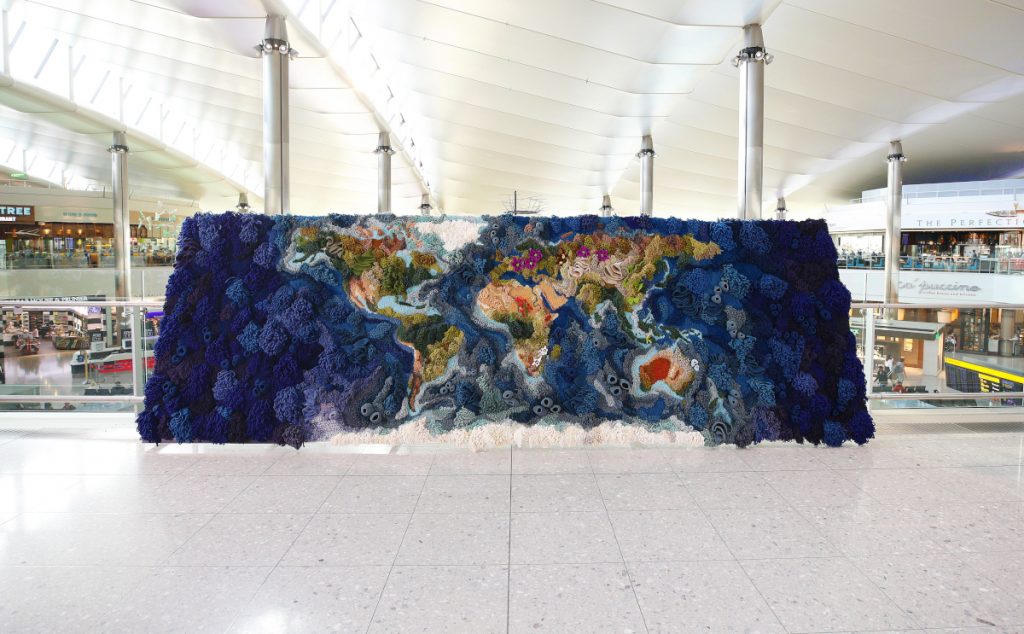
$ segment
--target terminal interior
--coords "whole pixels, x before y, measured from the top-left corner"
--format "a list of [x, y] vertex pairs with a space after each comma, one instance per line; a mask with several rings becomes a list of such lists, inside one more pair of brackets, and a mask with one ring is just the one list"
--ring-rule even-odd
[[[458, 1], [434, 0], [9, 0], [0, 4], [0, 631], [247, 631], [1022, 632], [1024, 627], [1024, 58], [1019, 52], [1024, 6], [1019, 0]], [[182, 222], [198, 212], [250, 214], [597, 215], [826, 221], [838, 255], [839, 277], [854, 298], [848, 321], [862, 362], [877, 436], [867, 447], [768, 446], [681, 451], [640, 446], [534, 449], [513, 445], [478, 453], [435, 445], [277, 447], [139, 443], [134, 424], [151, 371]], [[706, 549], [666, 535], [710, 535]], [[250, 538], [268, 546], [258, 557], [240, 542]], [[362, 551], [344, 532], [372, 544]]]

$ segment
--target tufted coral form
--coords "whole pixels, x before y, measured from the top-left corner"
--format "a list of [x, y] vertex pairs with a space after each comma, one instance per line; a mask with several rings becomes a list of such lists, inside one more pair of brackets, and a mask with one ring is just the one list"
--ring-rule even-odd
[[642, 434], [702, 439], [705, 444], [791, 440], [834, 445], [873, 438], [874, 427], [865, 407], [864, 378], [847, 322], [850, 295], [838, 280], [834, 251], [823, 221], [701, 221], [636, 217], [492, 217], [458, 218], [374, 216], [278, 217], [228, 214], [199, 214], [184, 223], [156, 350], [156, 368], [147, 385], [137, 428], [144, 441], [274, 442], [293, 445], [335, 437], [389, 437], [416, 420], [418, 432], [450, 439], [497, 423], [569, 431], [588, 439], [611, 423], [636, 427]]

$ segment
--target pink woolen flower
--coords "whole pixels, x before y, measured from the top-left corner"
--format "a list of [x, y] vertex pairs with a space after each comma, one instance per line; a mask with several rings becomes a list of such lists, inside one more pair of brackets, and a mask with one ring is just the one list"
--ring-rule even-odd
[[589, 257], [591, 254], [590, 249], [585, 246], [581, 246], [578, 250], [576, 254], [579, 257]]
[[609, 259], [609, 254], [607, 250], [602, 248], [596, 252], [598, 261], [601, 262], [605, 261]]
[[536, 249], [531, 249], [528, 254], [529, 260], [533, 261], [538, 262], [543, 258], [543, 254], [540, 250]]

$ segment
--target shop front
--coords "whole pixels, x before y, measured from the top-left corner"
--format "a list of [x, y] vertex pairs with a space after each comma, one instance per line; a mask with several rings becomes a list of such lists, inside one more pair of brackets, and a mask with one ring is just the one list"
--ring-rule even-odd
[[[16, 215], [0, 215], [2, 219], [11, 218], [0, 222], [0, 242], [3, 255], [3, 268], [15, 269], [90, 268], [114, 267], [112, 210], [18, 207], [0, 205], [0, 209], [28, 209], [32, 213]], [[181, 218], [173, 214], [144, 211], [132, 211], [130, 228], [131, 236], [132, 264], [136, 266], [170, 266], [173, 261], [176, 240]]]
[[[974, 190], [964, 190], [977, 195], [960, 195], [956, 189], [949, 190], [957, 196], [935, 196], [931, 189], [934, 185], [907, 185], [901, 222], [901, 270], [1007, 274], [1024, 274], [1024, 210], [1009, 196], [981, 196]], [[840, 268], [867, 269], [884, 269], [883, 243], [886, 209], [877, 189], [864, 193], [864, 201], [827, 211], [826, 218], [838, 250]], [[944, 184], [947, 189], [961, 184]]]

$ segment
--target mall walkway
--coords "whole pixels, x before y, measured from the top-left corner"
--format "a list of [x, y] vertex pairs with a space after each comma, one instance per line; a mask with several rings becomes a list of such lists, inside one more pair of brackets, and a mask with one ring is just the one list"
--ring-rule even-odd
[[0, 632], [85, 632], [224, 631], [249, 632], [709, 632], [1024, 631], [1024, 495], [1021, 428], [904, 425], [880, 430], [880, 437], [866, 447], [816, 448], [789, 445], [701, 450], [638, 449], [457, 451], [419, 449], [386, 455], [346, 453], [325, 445], [292, 450], [262, 446], [142, 446], [127, 426], [69, 432], [0, 432]]

